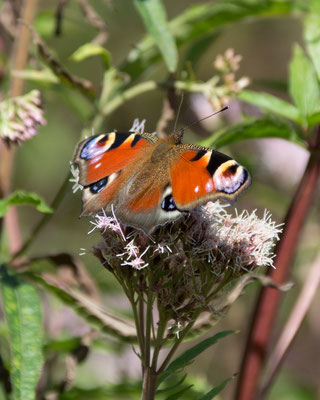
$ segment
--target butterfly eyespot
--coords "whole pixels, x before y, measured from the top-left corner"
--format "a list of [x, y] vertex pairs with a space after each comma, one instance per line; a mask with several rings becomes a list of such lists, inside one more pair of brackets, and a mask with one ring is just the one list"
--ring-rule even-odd
[[232, 174], [235, 174], [239, 166], [238, 164], [234, 164], [232, 165], [227, 169], [229, 170], [225, 172], [228, 172]]
[[243, 184], [248, 178], [248, 174], [245, 168], [236, 163], [236, 162], [232, 160], [228, 161], [220, 166], [214, 175], [214, 183], [217, 191], [218, 191], [230, 194], [235, 193]]
[[172, 195], [169, 195], [165, 197], [161, 204], [161, 208], [166, 211], [168, 211], [168, 212], [177, 210], [177, 208], [176, 206], [173, 198]]
[[108, 182], [108, 177], [106, 177], [98, 181], [91, 185], [90, 186], [90, 191], [92, 194], [96, 194], [100, 192], [107, 184]]

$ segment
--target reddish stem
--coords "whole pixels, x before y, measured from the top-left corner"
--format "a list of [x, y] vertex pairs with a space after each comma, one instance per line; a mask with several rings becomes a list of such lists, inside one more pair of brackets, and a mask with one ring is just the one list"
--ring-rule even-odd
[[[258, 300], [254, 313], [248, 337], [244, 354], [235, 398], [238, 400], [252, 400], [256, 398], [258, 389], [258, 384], [267, 353], [267, 349], [272, 332], [280, 300], [281, 292], [271, 288], [262, 288]], [[316, 134], [315, 143], [311, 146], [311, 154], [305, 171], [291, 204], [285, 219], [284, 229], [276, 250], [276, 254], [275, 263], [276, 269], [270, 269], [269, 274], [276, 284], [281, 285], [288, 279], [290, 269], [295, 253], [301, 230], [311, 207], [312, 200], [317, 187], [317, 183], [320, 173], [320, 159], [319, 155], [320, 139], [320, 126]]]

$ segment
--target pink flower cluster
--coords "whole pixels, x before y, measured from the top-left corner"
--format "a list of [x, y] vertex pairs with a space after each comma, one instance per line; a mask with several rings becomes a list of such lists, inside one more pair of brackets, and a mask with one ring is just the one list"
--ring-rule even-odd
[[39, 90], [33, 90], [24, 96], [20, 96], [3, 101], [0, 104], [0, 136], [9, 144], [14, 143], [19, 144], [31, 138], [37, 134], [39, 126], [46, 124], [43, 114], [43, 104]]

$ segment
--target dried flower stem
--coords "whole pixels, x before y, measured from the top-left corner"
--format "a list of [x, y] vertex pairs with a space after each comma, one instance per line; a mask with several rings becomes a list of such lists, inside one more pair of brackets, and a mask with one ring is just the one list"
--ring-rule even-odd
[[[286, 216], [285, 221], [285, 227], [276, 251], [275, 265], [278, 268], [269, 270], [270, 277], [275, 281], [275, 283], [280, 285], [287, 280], [297, 244], [304, 223], [310, 210], [313, 197], [316, 190], [320, 174], [320, 160], [319, 156], [320, 140], [320, 127], [318, 127], [314, 143], [310, 145], [311, 151], [311, 155], [304, 174], [299, 185]], [[274, 324], [275, 319], [280, 300], [281, 292], [268, 288], [263, 288], [260, 293], [258, 301], [255, 309], [244, 355], [236, 394], [236, 400], [253, 400], [257, 392], [258, 382], [266, 356], [266, 351]]]

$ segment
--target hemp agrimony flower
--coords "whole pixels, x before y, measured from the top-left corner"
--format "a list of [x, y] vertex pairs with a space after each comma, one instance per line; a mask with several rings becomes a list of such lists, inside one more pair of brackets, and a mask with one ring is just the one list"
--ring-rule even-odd
[[33, 90], [25, 95], [12, 98], [1, 102], [0, 105], [0, 135], [8, 144], [12, 143], [19, 144], [31, 138], [37, 134], [39, 125], [45, 125], [46, 122], [43, 116], [43, 104], [39, 90]]
[[[245, 211], [232, 217], [218, 201], [213, 203], [209, 202], [204, 206], [199, 206], [175, 221], [155, 227], [151, 234], [145, 234], [142, 230], [121, 224], [112, 208], [112, 215], [107, 215], [103, 210], [95, 216], [91, 222], [93, 226], [89, 233], [100, 231], [101, 242], [93, 247], [93, 253], [107, 270], [113, 274], [120, 284], [130, 303], [136, 327], [139, 350], [138, 354], [141, 360], [143, 373], [143, 399], [154, 399], [157, 379], [166, 368], [178, 346], [188, 334], [192, 334], [198, 320], [205, 314], [213, 315], [212, 320], [216, 321], [237, 296], [228, 296], [228, 301], [222, 302], [222, 298], [232, 292], [232, 283], [260, 266], [273, 267], [273, 255], [272, 251], [275, 241], [279, 239], [280, 227], [273, 222], [269, 213], [265, 212], [262, 219], [258, 218], [256, 211], [250, 213]], [[159, 362], [159, 355], [163, 347], [171, 344], [172, 347], [164, 361]], [[136, 119], [133, 129], [144, 129], [144, 120], [141, 124]], [[78, 183], [75, 175], [75, 189]]]
[[[176, 348], [192, 329], [201, 315], [210, 313], [216, 321], [221, 315], [221, 309], [216, 308], [222, 297], [232, 290], [231, 282], [260, 266], [273, 266], [273, 257], [272, 250], [275, 241], [279, 239], [280, 227], [273, 222], [269, 213], [265, 212], [262, 219], [257, 218], [256, 211], [249, 213], [245, 211], [232, 217], [219, 202], [210, 202], [205, 206], [199, 207], [178, 220], [156, 228], [150, 236], [137, 229], [121, 225], [116, 216], [110, 217], [103, 213], [96, 215], [92, 222], [94, 226], [93, 230], [99, 230], [102, 240], [92, 251], [99, 259], [103, 266], [115, 276], [123, 288], [132, 308], [136, 326], [142, 364], [144, 373], [144, 379], [156, 379], [165, 369]], [[176, 344], [162, 364], [158, 360], [160, 350], [174, 339]], [[150, 354], [153, 343], [154, 349], [152, 360]], [[145, 374], [151, 374], [153, 378], [147, 378]], [[149, 386], [151, 397], [144, 397], [152, 399], [152, 390]]]

